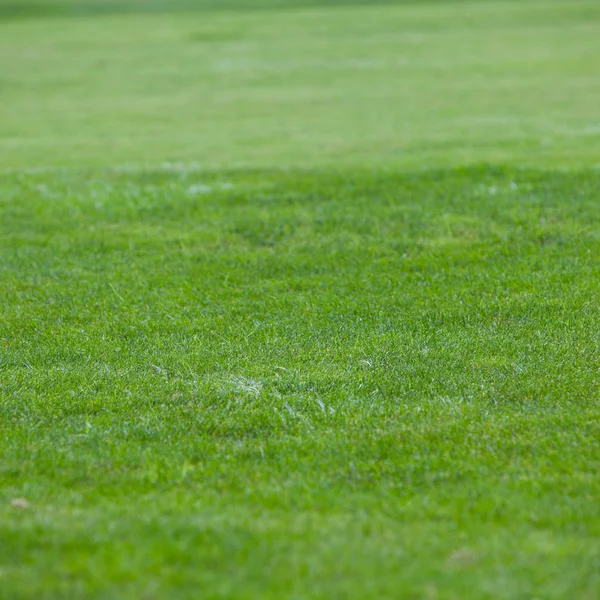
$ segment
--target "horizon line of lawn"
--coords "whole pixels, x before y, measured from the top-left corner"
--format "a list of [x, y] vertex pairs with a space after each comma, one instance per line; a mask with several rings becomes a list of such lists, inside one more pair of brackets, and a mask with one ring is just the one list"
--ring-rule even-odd
[[[176, 0], [169, 2], [149, 2], [144, 5], [138, 2], [126, 1], [97, 2], [95, 1], [75, 4], [70, 0], [32, 0], [23, 2], [0, 0], [0, 18], [4, 23], [17, 21], [56, 18], [80, 18], [116, 15], [149, 15], [223, 12], [274, 11], [331, 8], [351, 8], [367, 9], [376, 6], [439, 4], [470, 4], [474, 0], [371, 0], [367, 6], [362, 0]], [[534, 2], [538, 0], [528, 0]]]

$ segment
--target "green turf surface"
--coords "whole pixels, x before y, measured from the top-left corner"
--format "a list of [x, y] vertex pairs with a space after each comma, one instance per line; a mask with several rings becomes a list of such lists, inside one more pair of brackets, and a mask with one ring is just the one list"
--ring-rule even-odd
[[21, 15], [0, 0], [0, 599], [343, 598], [596, 600], [600, 592], [600, 375], [600, 151], [598, 121], [600, 9], [596, 2], [406, 2], [280, 10], [283, 3], [256, 2], [262, 11], [233, 10], [235, 3], [173, 2], [169, 14], [164, 3], [122, 3], [119, 15], [107, 4], [51, 0], [21, 4]]
[[[387, 173], [206, 175], [199, 172], [3, 177], [2, 182], [2, 496], [2, 578], [10, 597], [58, 597], [77, 592], [86, 597], [198, 597], [282, 597], [423, 597], [436, 587], [443, 598], [593, 598], [599, 588], [598, 455], [599, 332], [598, 317], [600, 173], [574, 175], [475, 169], [409, 177]], [[8, 504], [13, 497], [28, 498], [31, 508], [20, 512]]]
[[76, 19], [31, 19], [0, 24], [0, 164], [4, 169], [37, 166], [155, 165], [164, 161], [181, 161], [207, 168], [380, 166], [384, 164], [410, 169], [494, 161], [533, 166], [600, 164], [600, 78], [597, 71], [600, 52], [600, 4], [597, 0], [487, 2], [436, 2], [282, 10], [113, 15]]

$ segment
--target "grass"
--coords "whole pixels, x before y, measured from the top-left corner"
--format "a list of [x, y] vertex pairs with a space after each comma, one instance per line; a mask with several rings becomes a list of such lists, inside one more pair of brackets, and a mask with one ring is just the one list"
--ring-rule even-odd
[[0, 598], [251, 598], [596, 599], [600, 590], [599, 370], [600, 178], [595, 96], [596, 3], [578, 1], [438, 3], [332, 7], [223, 12], [209, 8], [178, 14], [81, 14], [73, 21], [66, 3], [0, 24], [0, 132], [0, 430]]
[[8, 20], [0, 36], [0, 163], [4, 168], [136, 165], [153, 166], [165, 161], [191, 163], [206, 169], [297, 167], [311, 168], [394, 167], [412, 170], [489, 162], [537, 167], [575, 166], [600, 164], [600, 133], [597, 108], [600, 91], [596, 57], [600, 49], [600, 7], [595, 0], [528, 2], [435, 2], [280, 10], [111, 15], [69, 19]]

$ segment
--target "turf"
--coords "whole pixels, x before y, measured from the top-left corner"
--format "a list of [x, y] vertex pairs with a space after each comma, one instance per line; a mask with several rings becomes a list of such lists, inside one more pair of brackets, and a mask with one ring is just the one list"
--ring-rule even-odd
[[165, 161], [193, 163], [208, 169], [299, 167], [311, 168], [394, 167], [412, 170], [487, 162], [548, 167], [600, 164], [599, 100], [600, 5], [596, 0], [484, 2], [435, 2], [251, 11], [198, 11], [189, 13], [109, 15], [84, 18], [8, 20], [0, 27], [0, 164], [4, 169], [42, 166], [155, 165]]
[[[598, 45], [595, 2], [414, 3], [282, 9], [264, 2], [261, 11], [212, 10], [206, 2], [183, 14], [97, 14], [92, 3], [73, 20], [66, 2], [0, 24], [0, 70], [5, 83], [0, 113], [0, 497], [0, 599], [256, 598], [595, 599], [600, 592], [599, 312], [600, 180], [593, 51]], [[411, 43], [411, 66], [399, 66], [402, 45]], [[210, 71], [221, 60], [229, 74]]]

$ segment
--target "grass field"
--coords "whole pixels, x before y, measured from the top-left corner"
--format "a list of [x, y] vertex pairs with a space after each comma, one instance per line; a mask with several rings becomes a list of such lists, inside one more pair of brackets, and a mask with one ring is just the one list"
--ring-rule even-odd
[[[485, 162], [548, 167], [600, 164], [600, 143], [598, 54], [600, 50], [600, 9], [597, 0], [480, 2], [441, 1], [292, 10], [201, 11], [166, 14], [112, 14], [74, 19], [5, 19], [0, 38], [0, 165], [6, 167], [147, 165], [151, 168], [164, 161], [191, 163], [210, 169], [295, 167], [394, 167], [416, 169]], [[174, 6], [192, 4], [178, 0]]]
[[596, 600], [600, 594], [600, 259], [600, 4], [592, 0], [386, 2], [370, 3], [264, 0], [133, 2], [46, 0], [19, 3], [0, 0], [0, 599], [323, 598]]

